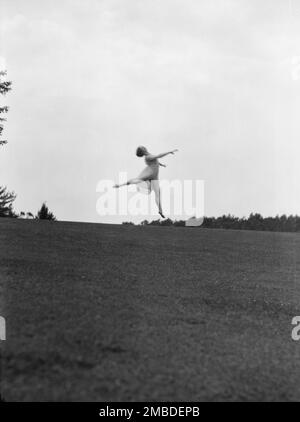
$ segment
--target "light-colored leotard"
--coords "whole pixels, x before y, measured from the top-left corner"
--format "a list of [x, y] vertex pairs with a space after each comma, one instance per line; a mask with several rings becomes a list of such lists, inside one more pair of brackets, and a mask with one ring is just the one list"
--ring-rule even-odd
[[147, 155], [146, 157], [145, 155], [145, 162], [147, 166], [144, 170], [140, 173], [139, 178], [145, 181], [148, 180], [157, 180], [159, 177], [159, 164], [158, 159], [154, 158], [155, 159], [151, 159], [151, 156]]

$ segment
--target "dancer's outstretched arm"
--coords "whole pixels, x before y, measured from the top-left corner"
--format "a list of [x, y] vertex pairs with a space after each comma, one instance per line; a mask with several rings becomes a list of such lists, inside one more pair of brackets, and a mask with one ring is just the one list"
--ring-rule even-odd
[[162, 153], [157, 155], [153, 155], [151, 154], [150, 158], [153, 159], [158, 159], [166, 156], [170, 154], [173, 154], [179, 150], [176, 149], [165, 153]]

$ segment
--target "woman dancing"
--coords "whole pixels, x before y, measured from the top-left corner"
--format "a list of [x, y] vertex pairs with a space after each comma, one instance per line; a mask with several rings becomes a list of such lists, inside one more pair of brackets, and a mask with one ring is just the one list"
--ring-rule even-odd
[[137, 178], [130, 179], [126, 183], [113, 185], [116, 189], [122, 186], [133, 184], [137, 185], [146, 181], [147, 185], [147, 189], [148, 193], [151, 193], [152, 188], [155, 193], [155, 200], [158, 207], [159, 213], [163, 219], [165, 218], [162, 211], [161, 202], [159, 182], [159, 166], [166, 167], [166, 166], [158, 161], [159, 159], [168, 155], [173, 154], [179, 150], [176, 149], [168, 152], [155, 155], [149, 153], [147, 149], [143, 146], [139, 146], [136, 151], [136, 155], [139, 157], [145, 157], [146, 168], [142, 172]]

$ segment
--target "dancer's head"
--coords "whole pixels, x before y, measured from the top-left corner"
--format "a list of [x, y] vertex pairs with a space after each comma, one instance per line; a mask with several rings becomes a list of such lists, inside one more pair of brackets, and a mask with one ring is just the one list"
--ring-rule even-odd
[[136, 155], [139, 157], [142, 157], [147, 154], [148, 151], [147, 151], [146, 147], [143, 146], [139, 146], [136, 151]]

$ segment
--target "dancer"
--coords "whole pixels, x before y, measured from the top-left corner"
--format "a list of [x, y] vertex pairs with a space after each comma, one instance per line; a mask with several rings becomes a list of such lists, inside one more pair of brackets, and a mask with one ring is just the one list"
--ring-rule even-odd
[[113, 186], [116, 188], [123, 186], [133, 184], [137, 185], [146, 182], [147, 186], [148, 193], [151, 193], [152, 188], [155, 195], [155, 200], [158, 207], [158, 211], [162, 218], [165, 218], [162, 209], [161, 204], [161, 200], [159, 182], [159, 166], [166, 167], [165, 165], [159, 162], [159, 159], [168, 155], [173, 154], [179, 150], [176, 149], [168, 152], [155, 155], [148, 152], [147, 148], [143, 146], [139, 146], [136, 151], [136, 155], [139, 157], [145, 157], [146, 167], [137, 178], [130, 179], [125, 183], [119, 185], [117, 184]]

